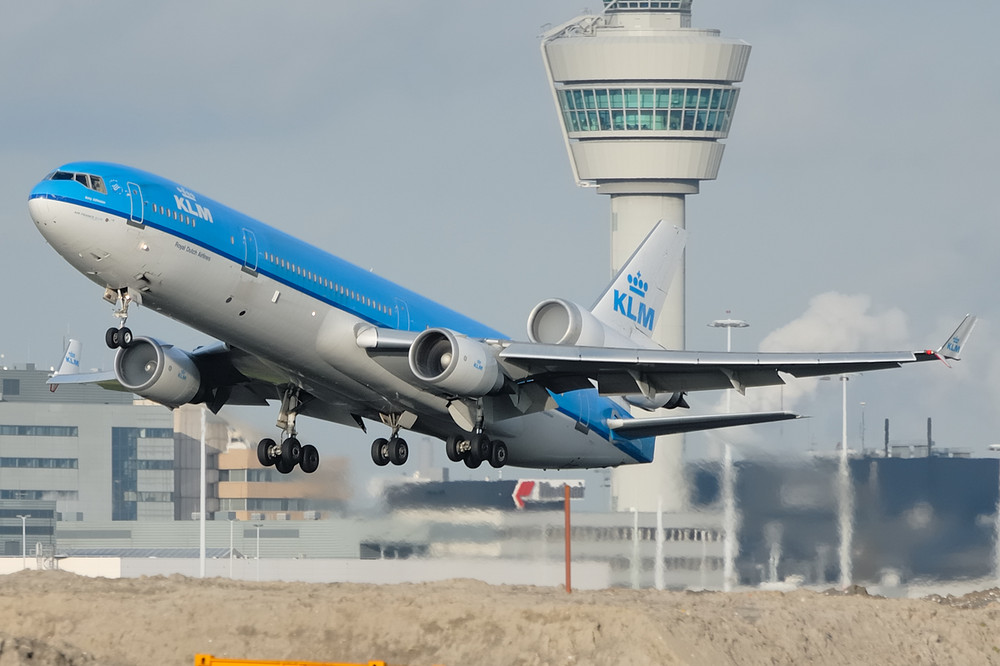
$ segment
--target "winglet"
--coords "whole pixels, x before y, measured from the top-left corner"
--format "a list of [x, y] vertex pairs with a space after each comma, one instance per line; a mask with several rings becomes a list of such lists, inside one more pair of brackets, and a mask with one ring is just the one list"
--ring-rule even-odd
[[78, 375], [80, 371], [80, 360], [82, 344], [79, 340], [70, 339], [62, 361], [58, 371], [51, 376], [48, 383], [51, 392], [55, 392], [59, 386], [58, 382], [52, 380], [70, 375]]
[[936, 355], [942, 359], [959, 360], [962, 348], [969, 338], [977, 322], [977, 318], [969, 313], [964, 319], [944, 344], [936, 351]]
[[60, 367], [54, 376], [58, 376], [76, 374], [80, 373], [80, 361], [82, 345], [80, 341], [74, 339], [70, 339]]

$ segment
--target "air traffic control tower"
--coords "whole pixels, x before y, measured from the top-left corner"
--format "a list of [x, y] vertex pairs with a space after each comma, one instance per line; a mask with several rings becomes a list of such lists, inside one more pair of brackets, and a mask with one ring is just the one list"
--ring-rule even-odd
[[[721, 37], [719, 30], [691, 28], [691, 0], [605, 0], [601, 14], [579, 16], [543, 34], [542, 52], [574, 176], [579, 186], [596, 186], [597, 192], [611, 196], [611, 268], [614, 275], [660, 218], [684, 228], [686, 195], [698, 193], [701, 180], [716, 179], [733, 115], [751, 48], [746, 42]], [[655, 511], [661, 499], [665, 510], [682, 510], [686, 496], [682, 477], [683, 435], [659, 438], [653, 463], [616, 469], [611, 484], [616, 510]], [[666, 348], [685, 348], [685, 289], [683, 269], [674, 280], [652, 336]]]

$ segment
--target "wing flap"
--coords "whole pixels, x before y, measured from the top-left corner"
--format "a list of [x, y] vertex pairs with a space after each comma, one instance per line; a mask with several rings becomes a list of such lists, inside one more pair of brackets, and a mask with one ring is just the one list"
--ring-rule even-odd
[[[841, 374], [896, 367], [906, 363], [936, 358], [933, 352], [782, 353], [734, 353], [586, 347], [524, 343], [511, 343], [498, 356], [512, 370], [510, 375], [537, 380], [558, 394], [561, 384], [579, 386], [587, 379], [595, 379], [601, 392], [608, 395], [622, 395], [636, 392], [636, 376], [659, 392], [711, 390], [779, 385], [784, 383], [780, 373], [801, 377]], [[559, 378], [559, 382], [549, 382], [549, 378]]]

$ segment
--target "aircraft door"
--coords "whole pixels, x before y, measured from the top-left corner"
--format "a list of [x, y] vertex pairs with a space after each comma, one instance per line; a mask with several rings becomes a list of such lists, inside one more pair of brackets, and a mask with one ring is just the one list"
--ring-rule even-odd
[[410, 319], [407, 304], [402, 300], [398, 298], [395, 299], [397, 318], [397, 329], [402, 330], [410, 330]]
[[144, 206], [141, 190], [138, 184], [128, 181], [127, 186], [131, 205], [129, 223], [135, 226], [144, 227], [143, 205]]
[[255, 234], [252, 230], [243, 227], [244, 256], [243, 271], [255, 276], [257, 275], [258, 261], [258, 246]]

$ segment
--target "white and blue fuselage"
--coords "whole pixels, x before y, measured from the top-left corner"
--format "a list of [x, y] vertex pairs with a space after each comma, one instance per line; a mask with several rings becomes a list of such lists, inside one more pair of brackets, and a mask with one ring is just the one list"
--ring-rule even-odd
[[[29, 211], [43, 237], [75, 268], [105, 289], [127, 289], [134, 300], [247, 353], [239, 369], [248, 377], [277, 385], [296, 385], [311, 398], [301, 413], [354, 426], [360, 417], [376, 421], [386, 413], [410, 412], [417, 415], [413, 430], [440, 437], [468, 435], [449, 414], [447, 399], [406, 378], [405, 359], [375, 358], [357, 342], [361, 329], [412, 332], [441, 327], [478, 340], [507, 340], [502, 333], [180, 185], [143, 171], [109, 163], [81, 162], [63, 165], [31, 191]], [[539, 468], [599, 467], [652, 461], [654, 437], [631, 439], [614, 434], [606, 420], [630, 418], [624, 405], [589, 388], [557, 394], [549, 392], [557, 408], [494, 419], [485, 413], [485, 427], [493, 437], [503, 437], [509, 452], [508, 465]]]

